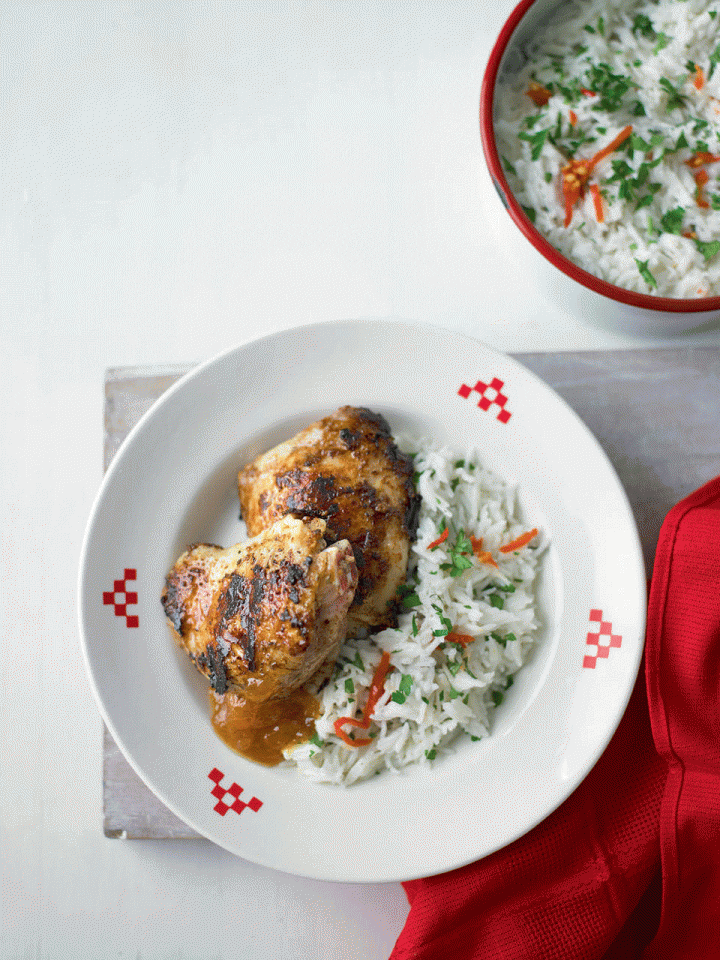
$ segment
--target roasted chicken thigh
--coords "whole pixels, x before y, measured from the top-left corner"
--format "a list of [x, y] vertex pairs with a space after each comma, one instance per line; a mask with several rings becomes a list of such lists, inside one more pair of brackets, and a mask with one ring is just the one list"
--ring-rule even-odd
[[241, 510], [249, 533], [253, 536], [286, 515], [308, 518], [321, 518], [327, 523], [326, 540], [350, 542], [358, 568], [358, 583], [348, 620], [348, 635], [392, 625], [396, 622], [396, 593], [406, 576], [410, 544], [415, 535], [420, 499], [414, 489], [412, 459], [398, 450], [385, 418], [366, 409], [344, 406], [258, 458], [239, 472], [238, 487]]
[[346, 631], [347, 613], [353, 598], [357, 580], [357, 566], [349, 542], [341, 540], [328, 547], [324, 538], [326, 523], [321, 519], [304, 520], [286, 515], [245, 543], [226, 548], [205, 544], [195, 545], [181, 555], [167, 576], [161, 600], [176, 639], [202, 673], [209, 678], [216, 693], [236, 692], [249, 701], [261, 702], [285, 697], [325, 669], [331, 671]]

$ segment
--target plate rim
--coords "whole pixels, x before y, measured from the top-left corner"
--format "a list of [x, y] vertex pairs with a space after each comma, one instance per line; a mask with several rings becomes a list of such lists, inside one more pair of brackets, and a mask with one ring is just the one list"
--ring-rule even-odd
[[607, 727], [599, 745], [577, 775], [567, 782], [572, 785], [550, 806], [544, 806], [530, 825], [522, 825], [514, 836], [504, 839], [495, 847], [478, 854], [476, 850], [469, 851], [466, 860], [409, 873], [405, 870], [392, 875], [379, 876], [372, 870], [351, 873], [347, 870], [331, 871], [288, 869], [277, 864], [272, 857], [264, 859], [239, 852], [235, 843], [213, 836], [196, 821], [193, 815], [183, 811], [155, 785], [126, 747], [107, 709], [93, 671], [88, 648], [92, 641], [85, 636], [84, 612], [87, 601], [85, 580], [90, 543], [101, 505], [113, 483], [116, 471], [120, 469], [125, 452], [145, 426], [171, 398], [208, 369], [263, 341], [281, 340], [289, 334], [294, 335], [301, 331], [320, 333], [331, 328], [359, 325], [384, 329], [389, 325], [426, 330], [430, 335], [455, 338], [517, 367], [538, 387], [552, 395], [570, 415], [609, 470], [622, 501], [623, 510], [631, 522], [638, 569], [644, 574], [645, 569], [637, 524], [625, 489], [610, 459], [596, 437], [572, 407], [549, 384], [509, 353], [501, 351], [468, 334], [427, 323], [399, 318], [368, 318], [327, 321], [293, 326], [234, 344], [192, 367], [162, 393], [133, 426], [116, 451], [104, 475], [90, 510], [81, 549], [78, 571], [78, 623], [83, 659], [95, 701], [111, 735], [133, 770], [151, 791], [181, 820], [207, 839], [235, 855], [260, 865], [312, 879], [360, 883], [405, 881], [450, 870], [482, 858], [506, 846], [527, 833], [544, 820], [572, 794], [593, 768], [612, 738], [625, 712], [636, 682], [642, 660], [646, 622], [646, 575], [640, 578], [645, 595], [640, 598], [641, 621], [638, 625], [638, 643], [635, 659], [626, 675], [628, 679], [622, 698], [617, 699], [616, 719]]

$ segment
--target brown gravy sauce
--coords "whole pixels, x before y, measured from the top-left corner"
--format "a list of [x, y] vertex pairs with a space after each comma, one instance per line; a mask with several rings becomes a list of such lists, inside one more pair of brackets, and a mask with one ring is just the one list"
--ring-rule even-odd
[[259, 702], [248, 701], [241, 695], [230, 692], [218, 694], [210, 688], [209, 695], [213, 728], [218, 735], [230, 748], [249, 759], [267, 766], [275, 766], [283, 760], [283, 750], [306, 741], [313, 735], [315, 722], [321, 713], [319, 701], [304, 689], [300, 688], [283, 700]]

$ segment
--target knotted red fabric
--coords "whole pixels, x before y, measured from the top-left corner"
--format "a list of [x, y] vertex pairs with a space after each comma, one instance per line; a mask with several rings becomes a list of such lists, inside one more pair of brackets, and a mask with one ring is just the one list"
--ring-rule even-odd
[[528, 834], [487, 858], [446, 874], [404, 883], [411, 909], [390, 960], [666, 960], [720, 958], [720, 476], [673, 507], [660, 531], [650, 592], [645, 656], [634, 692], [617, 731], [595, 767], [564, 804]]

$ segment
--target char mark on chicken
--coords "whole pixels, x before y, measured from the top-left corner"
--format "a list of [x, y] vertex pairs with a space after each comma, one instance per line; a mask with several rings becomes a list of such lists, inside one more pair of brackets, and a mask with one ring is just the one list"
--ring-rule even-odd
[[306, 428], [291, 439], [273, 448], [240, 471], [237, 482], [241, 511], [249, 532], [253, 536], [285, 515], [321, 519], [327, 523], [326, 538], [330, 541], [349, 540], [359, 571], [358, 584], [348, 620], [348, 633], [355, 636], [362, 630], [395, 625], [397, 616], [397, 591], [406, 578], [410, 545], [416, 534], [420, 499], [414, 488], [412, 459], [397, 449], [385, 418], [364, 408], [346, 406]]
[[241, 693], [246, 700], [263, 701], [285, 697], [319, 673], [333, 668], [346, 630], [347, 615], [357, 583], [357, 570], [351, 546], [345, 540], [328, 547], [324, 538], [326, 523], [320, 519], [304, 520], [287, 515], [250, 540], [227, 549], [207, 544], [194, 545], [181, 555], [167, 576], [161, 600], [176, 640], [219, 695], [229, 690]]

